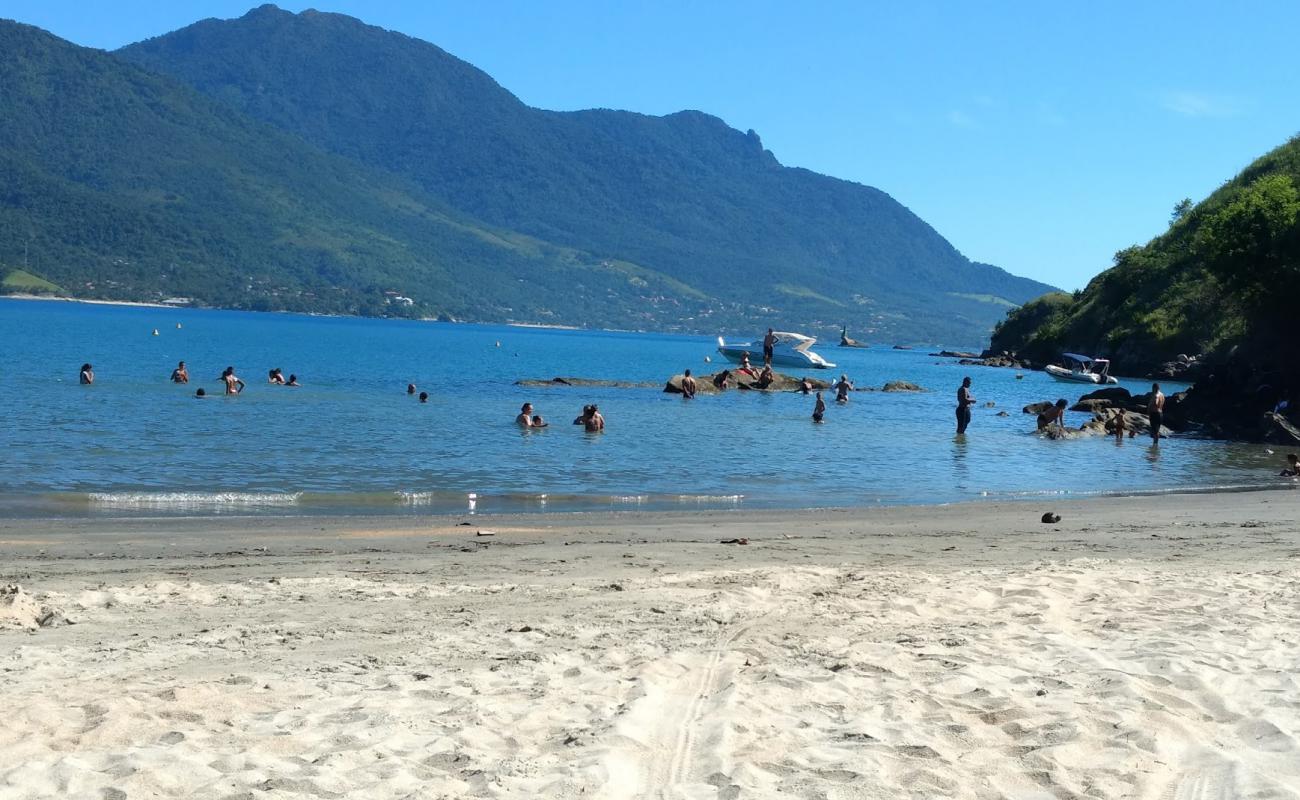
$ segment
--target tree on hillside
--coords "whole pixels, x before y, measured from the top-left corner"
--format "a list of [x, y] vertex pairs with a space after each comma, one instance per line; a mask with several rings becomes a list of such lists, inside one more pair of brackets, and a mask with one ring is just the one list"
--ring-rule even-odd
[[1170, 224], [1171, 226], [1184, 219], [1193, 209], [1193, 201], [1189, 198], [1184, 198], [1175, 205], [1171, 214]]
[[1289, 175], [1271, 174], [1254, 181], [1229, 202], [1214, 212], [1200, 228], [1196, 244], [1208, 267], [1251, 311], [1271, 313], [1280, 311], [1294, 299], [1294, 287], [1300, 284], [1300, 260], [1297, 256], [1297, 222], [1300, 218], [1300, 194]]

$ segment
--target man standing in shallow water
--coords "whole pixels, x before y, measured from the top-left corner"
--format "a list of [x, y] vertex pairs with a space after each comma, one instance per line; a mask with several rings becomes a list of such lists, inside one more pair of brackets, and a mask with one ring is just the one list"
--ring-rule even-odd
[[956, 414], [958, 434], [964, 434], [971, 420], [971, 413], [970, 408], [975, 401], [970, 391], [972, 381], [970, 377], [965, 377], [957, 393], [957, 403]]
[[1153, 383], [1147, 407], [1151, 434], [1153, 442], [1157, 445], [1161, 437], [1160, 431], [1163, 421], [1163, 414], [1165, 403], [1165, 395], [1161, 392], [1159, 383]]

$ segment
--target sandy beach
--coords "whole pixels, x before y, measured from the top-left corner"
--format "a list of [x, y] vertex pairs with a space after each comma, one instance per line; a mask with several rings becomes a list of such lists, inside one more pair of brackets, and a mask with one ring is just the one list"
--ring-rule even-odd
[[[0, 633], [0, 798], [395, 798], [523, 797], [662, 798], [1264, 798], [1300, 796], [1300, 491], [1283, 491], [860, 510], [439, 518], [0, 521]], [[1039, 522], [1049, 508], [1063, 516], [1058, 525]]]

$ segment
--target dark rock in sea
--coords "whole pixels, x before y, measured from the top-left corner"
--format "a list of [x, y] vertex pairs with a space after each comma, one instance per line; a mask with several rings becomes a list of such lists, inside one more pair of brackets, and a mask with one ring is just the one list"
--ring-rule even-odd
[[868, 345], [860, 342], [847, 336], [847, 329], [846, 327], [842, 329], [839, 345], [837, 346], [852, 348], [868, 348]]
[[1008, 412], [1004, 410], [1005, 411], [999, 411], [996, 415], [996, 416], [1001, 417], [1005, 417], [1010, 416]]
[[1055, 405], [1053, 401], [1042, 401], [1024, 406], [1022, 410], [1025, 414], [1037, 415], [1051, 408]]
[[897, 350], [912, 350], [913, 348], [912, 346], [904, 345], [894, 345], [892, 349]]
[[883, 392], [921, 392], [926, 391], [922, 386], [906, 381], [897, 380], [885, 383], [881, 390]]
[[654, 388], [657, 384], [650, 382], [637, 382], [579, 378], [575, 377], [555, 377], [549, 380], [537, 379], [521, 379], [516, 381], [514, 385], [539, 388], [563, 386], [574, 387], [638, 388]]
[[1121, 387], [1105, 387], [1088, 393], [1080, 397], [1080, 402], [1096, 400], [1101, 400], [1108, 401], [1115, 407], [1126, 404], [1132, 397], [1128, 389]]
[[[774, 372], [773, 381], [766, 387], [759, 386], [757, 378], [732, 370], [731, 375], [731, 386], [736, 389], [757, 391], [780, 392], [798, 391], [801, 378], [794, 377]], [[718, 373], [706, 375], [693, 375], [697, 385], [697, 394], [718, 394], [721, 390], [713, 383]], [[682, 394], [681, 385], [684, 375], [680, 374], [671, 377], [663, 387], [663, 392], [673, 394]], [[829, 389], [829, 383], [822, 379], [807, 377], [813, 391], [824, 391]]]
[[943, 350], [936, 353], [928, 354], [932, 356], [939, 357], [965, 359], [979, 359], [981, 355], [972, 352]]
[[1116, 404], [1110, 400], [1097, 398], [1095, 399], [1082, 399], [1069, 408], [1070, 411], [1085, 412], [1096, 412], [1116, 408]]

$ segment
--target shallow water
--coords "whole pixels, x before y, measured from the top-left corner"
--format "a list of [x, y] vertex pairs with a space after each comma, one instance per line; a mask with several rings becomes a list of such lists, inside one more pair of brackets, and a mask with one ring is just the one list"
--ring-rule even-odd
[[[0, 516], [68, 516], [92, 514], [411, 513], [657, 508], [862, 506], [878, 503], [937, 503], [970, 499], [1279, 485], [1280, 457], [1256, 446], [1175, 437], [1154, 449], [1146, 439], [1046, 441], [1033, 433], [1034, 419], [1019, 410], [1029, 402], [1081, 395], [1087, 388], [1055, 382], [1043, 373], [963, 366], [918, 350], [815, 348], [863, 387], [902, 378], [933, 390], [918, 394], [856, 392], [847, 406], [831, 405], [825, 425], [811, 424], [812, 399], [795, 394], [729, 393], [687, 401], [659, 390], [665, 378], [686, 368], [712, 372], [715, 343], [710, 338], [8, 300], [0, 300], [4, 393], [0, 397]], [[640, 388], [523, 387], [515, 380], [559, 375], [650, 383]], [[963, 375], [971, 375], [979, 404], [966, 437], [954, 436], [953, 397]], [[598, 403], [609, 425], [604, 434], [588, 434], [569, 424], [585, 403]], [[520, 431], [512, 420], [526, 399], [553, 424], [543, 431]], [[219, 373], [234, 365], [249, 389], [235, 399], [220, 396]], [[298, 374], [302, 389], [267, 385], [268, 368]], [[172, 386], [167, 376], [181, 358], [190, 365], [191, 384]], [[86, 360], [95, 365], [96, 385], [78, 386], [77, 369]], [[432, 395], [424, 405], [404, 393], [409, 381]], [[1150, 387], [1146, 381], [1122, 382], [1137, 393]], [[1088, 415], [1069, 413], [1068, 422], [1078, 426]], [[200, 385], [214, 397], [192, 399]]]

